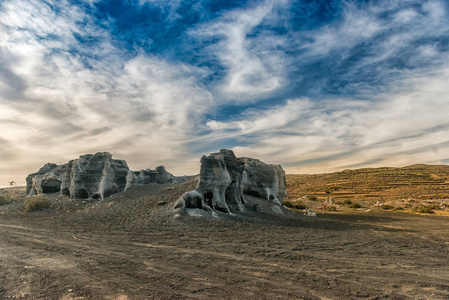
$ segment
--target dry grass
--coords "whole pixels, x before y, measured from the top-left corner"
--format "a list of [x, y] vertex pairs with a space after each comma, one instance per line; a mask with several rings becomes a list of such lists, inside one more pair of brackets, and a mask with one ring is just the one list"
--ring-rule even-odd
[[52, 205], [51, 204], [50, 200], [44, 197], [33, 197], [25, 200], [23, 204], [23, 209], [24, 207], [25, 212], [30, 212], [38, 210], [44, 210], [50, 207]]
[[9, 204], [9, 203], [13, 201], [8, 195], [0, 195], [0, 206], [3, 205]]
[[[428, 211], [425, 207], [433, 211], [445, 204], [449, 204], [449, 166], [443, 165], [414, 165], [401, 168], [384, 167], [380, 168], [368, 168], [353, 170], [345, 170], [341, 172], [321, 174], [287, 174], [287, 188], [289, 199], [293, 206], [300, 201], [313, 208], [321, 208], [324, 204], [328, 206], [333, 203], [326, 203], [330, 197], [334, 201], [338, 210], [370, 208], [377, 202], [385, 204], [384, 209], [419, 212]], [[318, 201], [314, 204], [309, 200], [316, 197]], [[441, 214], [449, 210], [443, 207]]]
[[24, 188], [6, 188], [4, 189], [0, 189], [0, 206], [5, 205], [20, 199], [24, 196]]

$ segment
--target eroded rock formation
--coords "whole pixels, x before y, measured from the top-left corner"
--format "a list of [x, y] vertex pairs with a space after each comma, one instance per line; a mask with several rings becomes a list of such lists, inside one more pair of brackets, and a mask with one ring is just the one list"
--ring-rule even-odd
[[243, 183], [243, 193], [268, 200], [277, 201], [282, 205], [286, 190], [286, 182], [285, 171], [283, 170], [281, 165], [273, 164], [266, 164], [257, 159], [247, 158], [240, 159], [244, 162]]
[[110, 195], [127, 189], [135, 185], [145, 184], [154, 182], [159, 183], [167, 183], [172, 182], [176, 179], [173, 175], [166, 171], [163, 166], [159, 166], [153, 171], [149, 169], [136, 172], [130, 170], [126, 162], [122, 160], [113, 159], [111, 154], [107, 152], [93, 154], [81, 155], [78, 159], [69, 161], [67, 164], [57, 165], [49, 163], [43, 166], [38, 172], [31, 174], [27, 177], [27, 188], [26, 193], [30, 196], [38, 194], [59, 192], [68, 196], [72, 199], [84, 199], [88, 198], [99, 199], [103, 199]]
[[280, 165], [271, 165], [263, 163], [259, 160], [248, 158], [237, 158], [231, 150], [223, 149], [219, 152], [210, 154], [201, 158], [201, 166], [199, 178], [199, 184], [195, 190], [184, 194], [175, 204], [175, 209], [196, 209], [215, 210], [223, 212], [241, 211], [244, 210], [245, 199], [243, 194], [246, 194], [270, 201], [281, 206], [284, 198], [286, 184], [285, 177], [285, 173]]
[[133, 171], [134, 175], [131, 180], [134, 184], [140, 185], [152, 183], [160, 183], [158, 184], [173, 183], [176, 179], [176, 177], [167, 171], [164, 166], [159, 166], [155, 168], [155, 170], [148, 169], [137, 171]]
[[[44, 179], [43, 176], [44, 174], [49, 172], [56, 168], [57, 166], [56, 164], [48, 163], [44, 165], [44, 166], [40, 168], [38, 172], [34, 173], [28, 175], [26, 179], [27, 186], [26, 189], [26, 194], [28, 195], [32, 194], [31, 195], [35, 194], [39, 192], [43, 193], [43, 190], [39, 181], [41, 181]], [[36, 185], [36, 188], [33, 186]], [[34, 183], [33, 181], [34, 178]]]

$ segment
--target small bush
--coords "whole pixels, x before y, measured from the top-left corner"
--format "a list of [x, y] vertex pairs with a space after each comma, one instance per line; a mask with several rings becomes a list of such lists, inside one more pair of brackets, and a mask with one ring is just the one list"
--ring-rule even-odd
[[392, 205], [387, 205], [385, 204], [380, 207], [385, 210], [390, 210], [394, 208]]
[[400, 206], [396, 206], [393, 210], [404, 210], [404, 208]]
[[308, 199], [312, 201], [316, 201], [317, 199], [318, 198], [314, 195], [310, 195], [309, 197], [308, 195]]
[[48, 208], [51, 206], [51, 202], [47, 198], [39, 197], [31, 197], [33, 198], [26, 199], [23, 204], [23, 205], [25, 212], [30, 212], [38, 210], [43, 210]]
[[441, 206], [438, 204], [435, 204], [426, 206], [428, 208], [432, 210], [441, 210]]
[[347, 199], [343, 201], [344, 206], [345, 205], [350, 205], [354, 203], [349, 199]]
[[337, 208], [334, 206], [327, 206], [325, 209], [325, 210], [330, 211], [337, 211]]
[[5, 205], [13, 201], [11, 198], [5, 195], [0, 195], [0, 206]]
[[296, 209], [305, 209], [306, 208], [305, 204], [300, 202], [301, 203], [297, 203], [295, 206]]
[[428, 214], [433, 214], [434, 212], [431, 208], [424, 206], [421, 206], [417, 207], [413, 210], [419, 213]]
[[351, 208], [358, 209], [356, 208], [361, 208], [362, 207], [361, 204], [355, 202], [353, 203], [352, 203], [348, 206]]

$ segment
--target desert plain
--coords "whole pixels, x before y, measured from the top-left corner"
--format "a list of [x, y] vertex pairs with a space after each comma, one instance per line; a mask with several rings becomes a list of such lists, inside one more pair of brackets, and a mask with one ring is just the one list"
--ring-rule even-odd
[[[289, 201], [295, 205], [302, 201], [306, 209], [289, 208], [284, 215], [265, 214], [248, 207], [245, 213], [219, 214], [215, 218], [196, 215], [173, 218], [173, 205], [182, 194], [195, 188], [198, 179], [190, 176], [185, 182], [174, 184], [151, 184], [136, 187], [100, 200], [74, 201], [58, 193], [44, 195], [52, 203], [49, 208], [41, 211], [23, 212], [23, 187], [3, 189], [2, 194], [10, 194], [18, 199], [0, 207], [0, 299], [272, 299], [449, 299], [449, 219], [444, 206], [433, 213], [423, 214], [413, 208], [412, 202], [424, 206], [443, 202], [420, 190], [418, 182], [412, 187], [413, 195], [392, 194], [385, 183], [383, 189], [370, 184], [365, 185], [385, 194], [372, 199], [360, 196], [353, 190], [351, 196], [340, 179], [340, 189], [335, 190], [335, 182], [313, 174], [316, 190], [304, 184], [298, 184], [299, 175], [287, 175]], [[337, 211], [321, 209], [332, 196]], [[445, 175], [431, 173], [426, 177], [446, 182]], [[389, 198], [392, 208], [386, 209], [374, 205], [381, 200], [386, 203]], [[348, 197], [363, 207], [354, 208], [344, 202]], [[304, 214], [313, 205], [317, 217], [309, 217]], [[305, 193], [315, 195], [316, 199], [304, 201]], [[444, 191], [445, 183], [437, 186]], [[405, 209], [393, 209], [402, 205]]]

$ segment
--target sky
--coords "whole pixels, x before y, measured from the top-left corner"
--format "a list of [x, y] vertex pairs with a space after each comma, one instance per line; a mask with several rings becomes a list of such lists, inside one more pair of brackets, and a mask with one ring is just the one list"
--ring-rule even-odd
[[48, 162], [62, 164], [83, 154], [108, 151], [117, 159], [125, 159], [133, 171], [163, 165], [175, 175], [198, 174], [200, 156], [225, 148], [232, 149], [239, 156], [258, 158], [265, 162], [281, 164], [287, 173], [319, 173], [366, 167], [403, 166], [418, 163], [449, 164], [449, 2], [445, 0], [302, 1], [274, 0], [247, 1], [226, 0], [1, 0], [0, 5], [0, 187], [13, 180], [23, 185], [26, 176]]

